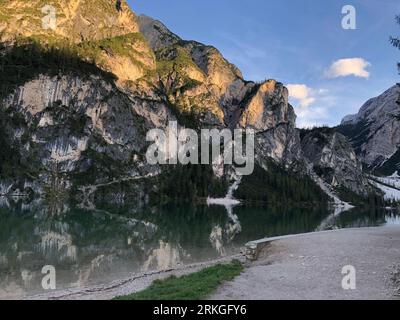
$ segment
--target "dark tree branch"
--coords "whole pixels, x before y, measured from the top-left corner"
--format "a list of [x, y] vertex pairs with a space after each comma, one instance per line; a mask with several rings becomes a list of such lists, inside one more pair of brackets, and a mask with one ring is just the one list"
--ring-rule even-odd
[[400, 50], [400, 39], [398, 38], [390, 37], [390, 42], [393, 46], [399, 48]]

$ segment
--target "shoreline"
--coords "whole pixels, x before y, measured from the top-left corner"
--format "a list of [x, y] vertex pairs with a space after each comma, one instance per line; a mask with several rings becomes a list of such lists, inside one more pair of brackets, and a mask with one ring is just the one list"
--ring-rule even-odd
[[145, 289], [152, 284], [153, 281], [167, 278], [171, 276], [177, 276], [177, 277], [197, 272], [205, 268], [224, 263], [228, 263], [235, 259], [243, 262], [246, 260], [244, 254], [240, 253], [240, 254], [233, 255], [214, 260], [175, 267], [166, 270], [162, 270], [143, 273], [132, 274], [131, 277], [117, 280], [104, 284], [79, 288], [62, 289], [46, 293], [36, 294], [27, 296], [21, 299], [24, 300], [110, 300], [116, 297], [131, 294]]
[[[165, 270], [139, 274], [133, 274], [130, 278], [116, 280], [110, 283], [82, 288], [75, 288], [56, 291], [42, 294], [38, 294], [25, 297], [23, 300], [110, 300], [116, 297], [131, 294], [146, 289], [155, 280], [164, 279], [173, 275], [177, 277], [197, 272], [205, 268], [222, 263], [227, 263], [235, 259], [241, 261], [245, 266], [245, 274], [259, 265], [268, 262], [268, 265], [276, 263], [283, 259], [291, 259], [292, 255], [287, 253], [287, 244], [294, 243], [313, 242], [315, 237], [322, 239], [330, 238], [337, 239], [338, 235], [362, 234], [364, 237], [370, 233], [380, 232], [386, 234], [396, 230], [396, 240], [400, 241], [400, 226], [382, 226], [380, 227], [356, 228], [331, 230], [299, 234], [288, 235], [258, 240], [250, 242], [266, 241], [267, 243], [260, 251], [260, 255], [257, 260], [253, 261], [247, 260], [244, 253], [226, 257], [219, 259], [182, 266]], [[232, 285], [230, 283], [222, 286], [213, 297], [229, 300], [232, 295], [232, 291], [224, 295], [224, 290]], [[335, 250], [334, 244], [326, 246], [321, 241], [322, 257], [330, 250]], [[250, 299], [256, 297], [244, 296], [232, 296], [238, 299]], [[351, 249], [353, 243], [351, 241], [346, 244]], [[400, 245], [398, 253], [397, 259], [400, 261]], [[263, 295], [261, 294], [255, 299], [263, 299]], [[300, 250], [307, 250], [307, 247], [297, 249]], [[242, 276], [239, 276], [239, 283]]]
[[[232, 282], [224, 284], [211, 296], [210, 300], [356, 300], [400, 300], [400, 225], [392, 225], [379, 227], [352, 229], [343, 229], [310, 233], [293, 236], [286, 236], [270, 239], [266, 246], [260, 249], [258, 260], [249, 263], [244, 272]], [[354, 268], [354, 289], [346, 290], [343, 286], [343, 282], [347, 273], [342, 270], [349, 267]]]

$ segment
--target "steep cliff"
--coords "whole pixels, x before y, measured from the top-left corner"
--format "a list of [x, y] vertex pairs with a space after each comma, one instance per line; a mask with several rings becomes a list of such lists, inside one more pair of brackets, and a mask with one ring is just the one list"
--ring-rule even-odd
[[311, 130], [303, 130], [301, 142], [304, 157], [312, 164], [314, 172], [328, 184], [336, 189], [345, 188], [359, 195], [367, 196], [371, 189], [367, 180], [362, 171], [362, 164], [358, 159], [351, 145], [345, 137], [333, 129], [327, 128], [319, 128]]
[[379, 96], [371, 99], [364, 104], [357, 115], [348, 116], [343, 120], [341, 125], [336, 129], [347, 136], [353, 145], [357, 154], [368, 170], [387, 175], [391, 175], [399, 169], [400, 153], [399, 149], [400, 145], [400, 85], [395, 85]]
[[[288, 90], [281, 84], [274, 80], [270, 80], [260, 83], [244, 80], [242, 74], [238, 68], [226, 60], [216, 48], [193, 41], [184, 41], [158, 21], [146, 16], [139, 16], [138, 21], [140, 30], [156, 53], [159, 65], [165, 64], [165, 57], [175, 65], [172, 72], [168, 73], [170, 91], [175, 92], [179, 89], [171, 80], [185, 77], [197, 82], [194, 90], [185, 92], [185, 99], [172, 97], [173, 102], [179, 105], [179, 110], [186, 110], [204, 108], [209, 112], [208, 119], [215, 119], [214, 124], [218, 124], [232, 128], [253, 128], [257, 134], [256, 142], [258, 159], [271, 158], [283, 165], [290, 166], [301, 158], [300, 151], [300, 143], [296, 127], [296, 118], [293, 107], [288, 103]], [[181, 63], [177, 61], [175, 51], [186, 57], [188, 67], [184, 69], [179, 67]]]

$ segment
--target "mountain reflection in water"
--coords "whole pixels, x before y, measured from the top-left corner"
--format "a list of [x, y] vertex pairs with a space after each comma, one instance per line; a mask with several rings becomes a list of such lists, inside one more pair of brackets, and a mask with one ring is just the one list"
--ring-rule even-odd
[[130, 277], [132, 274], [167, 269], [182, 265], [211, 260], [240, 252], [246, 242], [260, 238], [338, 228], [374, 226], [400, 222], [397, 213], [388, 211], [353, 209], [336, 216], [329, 210], [324, 208], [289, 208], [236, 206], [227, 208], [223, 206], [205, 206], [172, 205], [144, 210], [139, 210], [132, 207], [84, 209], [74, 207], [69, 204], [46, 205], [40, 201], [29, 203], [12, 199], [0, 198], [0, 299], [9, 298], [21, 298], [25, 296], [44, 292], [41, 286], [43, 265], [53, 265], [56, 270], [57, 289], [73, 288], [103, 284], [116, 280]]

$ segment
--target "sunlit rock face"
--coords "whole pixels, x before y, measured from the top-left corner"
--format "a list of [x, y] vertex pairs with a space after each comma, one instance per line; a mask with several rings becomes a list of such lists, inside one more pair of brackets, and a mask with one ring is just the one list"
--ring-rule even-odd
[[288, 103], [288, 90], [280, 83], [278, 83], [274, 80], [269, 80], [262, 84], [257, 86], [253, 96], [251, 96], [240, 119], [240, 125], [247, 127], [253, 127], [259, 131], [266, 131], [274, 128], [283, 123], [288, 123], [294, 126], [296, 118], [293, 108]]
[[393, 174], [398, 169], [400, 137], [400, 85], [395, 85], [376, 98], [372, 98], [363, 105], [358, 114], [345, 117], [338, 129], [349, 138], [353, 145], [358, 156], [368, 169], [389, 175]]
[[290, 166], [295, 163], [303, 161], [301, 157], [301, 150], [299, 134], [296, 128], [296, 116], [293, 108], [288, 102], [288, 90], [282, 84], [273, 80], [269, 80], [261, 84], [255, 85], [252, 89], [253, 94], [249, 96], [244, 107], [244, 110], [240, 117], [239, 124], [241, 127], [254, 129], [256, 133], [256, 153], [260, 160], [270, 158], [286, 166]]
[[138, 20], [140, 29], [153, 49], [158, 53], [172, 52], [178, 48], [187, 54], [203, 76], [196, 79], [200, 81], [198, 88], [199, 92], [208, 92], [208, 96], [198, 100], [201, 105], [213, 105], [207, 110], [228, 128], [253, 128], [257, 133], [257, 152], [260, 158], [271, 158], [278, 162], [288, 166], [300, 159], [300, 144], [295, 122], [296, 118], [293, 107], [288, 104], [288, 90], [281, 84], [274, 80], [270, 80], [260, 84], [249, 81], [245, 81], [239, 69], [227, 61], [216, 48], [193, 41], [184, 41], [165, 27], [162, 23], [146, 16], [139, 16]]
[[[13, 39], [18, 36], [41, 36], [41, 35], [66, 38], [75, 42], [80, 42], [86, 40], [97, 40], [121, 35], [125, 34], [138, 32], [138, 27], [134, 13], [128, 8], [125, 1], [122, 2], [122, 12], [118, 12], [116, 5], [116, 1], [98, 0], [61, 0], [44, 2], [40, 0], [25, 1], [14, 0], [12, 1], [1, 1], [0, 11], [1, 15], [0, 28], [2, 41]], [[55, 28], [49, 28], [47, 29], [43, 27], [43, 19], [53, 14], [56, 18]]]

